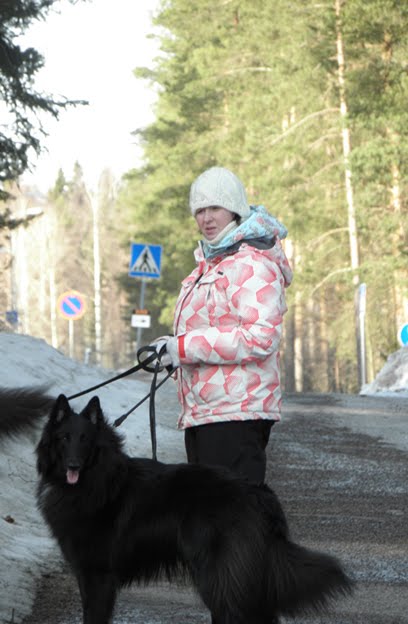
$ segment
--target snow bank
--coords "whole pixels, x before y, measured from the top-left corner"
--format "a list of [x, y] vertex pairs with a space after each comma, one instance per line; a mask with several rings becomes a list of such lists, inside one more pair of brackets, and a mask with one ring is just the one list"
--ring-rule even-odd
[[359, 394], [365, 395], [380, 394], [384, 396], [391, 394], [397, 394], [402, 397], [408, 396], [408, 346], [405, 346], [400, 349], [389, 356], [385, 364], [373, 382], [364, 386]]

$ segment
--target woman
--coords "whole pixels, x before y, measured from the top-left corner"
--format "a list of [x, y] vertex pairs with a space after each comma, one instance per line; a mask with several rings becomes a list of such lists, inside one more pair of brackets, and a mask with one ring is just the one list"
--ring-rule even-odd
[[162, 363], [177, 366], [178, 393], [181, 409], [178, 427], [185, 430], [185, 443], [188, 461], [225, 466], [257, 483], [264, 483], [266, 466], [265, 450], [272, 425], [280, 419], [281, 396], [279, 350], [282, 331], [282, 318], [287, 309], [285, 301], [285, 287], [291, 283], [292, 273], [280, 242], [288, 234], [283, 225], [261, 206], [248, 206], [244, 186], [230, 170], [213, 166], [200, 175], [190, 187], [190, 208], [203, 237], [195, 254], [197, 267], [183, 282], [175, 310], [174, 337], [163, 337], [154, 344], [158, 352], [166, 345]]

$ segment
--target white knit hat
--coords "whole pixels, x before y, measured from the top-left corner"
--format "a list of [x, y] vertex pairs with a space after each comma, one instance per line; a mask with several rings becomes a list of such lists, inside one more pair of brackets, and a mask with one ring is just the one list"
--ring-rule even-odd
[[236, 175], [227, 169], [222, 167], [213, 167], [200, 174], [193, 183], [190, 190], [190, 208], [194, 217], [198, 209], [213, 206], [219, 206], [238, 215], [245, 220], [250, 214], [250, 208], [247, 201], [245, 189], [241, 182]]

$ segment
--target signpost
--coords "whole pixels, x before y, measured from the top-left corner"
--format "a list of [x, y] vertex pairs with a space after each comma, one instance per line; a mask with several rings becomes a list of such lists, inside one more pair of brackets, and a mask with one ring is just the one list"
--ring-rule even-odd
[[360, 380], [361, 387], [366, 384], [366, 346], [365, 327], [366, 305], [367, 288], [365, 283], [360, 283], [358, 290], [358, 294], [359, 336], [359, 348]]
[[60, 314], [69, 321], [69, 356], [73, 358], [74, 352], [74, 330], [73, 321], [81, 318], [85, 314], [86, 308], [85, 301], [83, 295], [77, 291], [71, 290], [60, 295], [57, 302], [57, 308]]
[[[139, 310], [145, 310], [145, 306], [144, 302], [145, 296], [146, 278], [156, 279], [160, 278], [161, 272], [161, 267], [162, 245], [153, 245], [141, 243], [131, 243], [131, 254], [129, 272], [129, 277], [141, 278], [142, 282], [141, 285], [139, 305]], [[150, 316], [148, 312], [145, 315], [141, 314], [140, 316], [149, 317], [144, 319], [137, 319], [138, 314], [132, 314], [132, 326], [137, 327], [137, 347], [140, 347], [142, 331], [143, 327], [150, 327]]]

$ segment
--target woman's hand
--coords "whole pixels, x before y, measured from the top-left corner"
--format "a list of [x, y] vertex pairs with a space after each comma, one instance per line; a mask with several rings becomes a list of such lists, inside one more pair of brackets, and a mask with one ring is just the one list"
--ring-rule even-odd
[[149, 346], [154, 347], [162, 365], [165, 367], [171, 366], [174, 368], [178, 367], [180, 363], [178, 352], [177, 337], [168, 335], [156, 338]]

